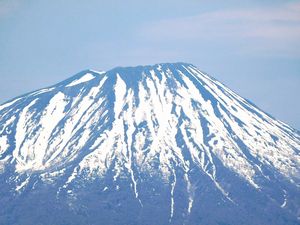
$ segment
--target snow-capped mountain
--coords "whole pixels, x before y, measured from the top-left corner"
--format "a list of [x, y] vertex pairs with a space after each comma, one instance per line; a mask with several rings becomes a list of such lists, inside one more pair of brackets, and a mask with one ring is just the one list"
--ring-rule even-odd
[[119, 67], [106, 72], [99, 72], [91, 70], [84, 71], [67, 80], [52, 86], [19, 97], [0, 106], [0, 224], [206, 224], [300, 224], [300, 133], [287, 125], [273, 118], [214, 79], [190, 64], [175, 63], [123, 68]]

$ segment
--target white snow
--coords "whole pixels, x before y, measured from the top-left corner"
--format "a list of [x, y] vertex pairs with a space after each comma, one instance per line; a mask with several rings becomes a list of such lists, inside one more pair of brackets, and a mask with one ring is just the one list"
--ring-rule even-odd
[[5, 134], [4, 136], [0, 136], [0, 155], [4, 153], [8, 148], [9, 146], [8, 138]]
[[48, 88], [42, 89], [32, 93], [31, 95], [34, 95], [32, 96], [38, 95], [44, 93], [50, 92], [55, 89], [53, 86], [52, 88]]
[[188, 198], [188, 214], [190, 214], [193, 206], [194, 198], [194, 191], [191, 183], [189, 179], [189, 177], [187, 173], [185, 173], [184, 178], [187, 184], [187, 192], [189, 197]]
[[21, 172], [29, 169], [34, 170], [39, 170], [45, 168], [44, 162], [44, 158], [49, 148], [49, 144], [48, 141], [52, 135], [54, 129], [60, 121], [65, 115], [64, 110], [66, 104], [65, 100], [65, 96], [62, 92], [58, 92], [50, 101], [48, 105], [41, 113], [42, 115], [39, 124], [40, 129], [37, 136], [34, 139], [26, 138], [30, 129], [33, 129], [33, 125], [31, 120], [30, 120], [33, 112], [29, 112], [29, 108], [34, 105], [37, 99], [30, 104], [26, 107], [24, 109], [20, 116], [19, 121], [17, 125], [16, 142], [16, 147], [14, 151], [14, 156], [17, 160], [18, 164], [16, 166], [17, 171]]
[[107, 186], [103, 188], [102, 192], [104, 192], [109, 189]]
[[106, 73], [106, 71], [98, 71], [90, 69], [90, 71], [101, 75]]
[[286, 190], [282, 190], [284, 191], [284, 201], [281, 206], [281, 208], [282, 208], [286, 207], [287, 203], [287, 194]]
[[126, 92], [126, 85], [124, 81], [122, 79], [118, 73], [117, 75], [117, 79], [116, 84], [114, 88], [115, 92], [115, 100], [114, 107], [115, 117], [118, 118], [120, 114], [124, 104], [124, 99]]
[[3, 124], [2, 125], [3, 128], [0, 130], [0, 134], [1, 134], [5, 131], [6, 131], [8, 135], [10, 132], [8, 128], [9, 124], [10, 126], [16, 118], [16, 116], [14, 115], [12, 116], [7, 120], [3, 122], [5, 123]]
[[5, 170], [6, 165], [8, 164], [11, 159], [11, 156], [7, 155], [5, 158], [1, 159], [0, 160], [0, 174], [2, 174]]
[[17, 185], [15, 190], [16, 192], [20, 192], [24, 187], [25, 189], [25, 186], [29, 183], [30, 177], [30, 176], [26, 178], [21, 184]]
[[67, 188], [68, 184], [70, 184], [72, 181], [73, 180], [75, 179], [78, 173], [78, 167], [75, 167], [75, 168], [72, 173], [70, 177], [69, 177], [67, 181], [64, 185], [63, 188]]
[[[79, 154], [84, 156], [63, 185], [64, 189], [79, 176], [85, 175], [89, 180], [96, 176], [105, 176], [107, 171], [114, 165], [112, 179], [115, 184], [126, 175], [129, 179], [134, 197], [142, 204], [140, 193], [140, 172], [147, 173], [151, 176], [159, 176], [170, 185], [170, 222], [174, 216], [176, 203], [175, 201], [176, 171], [173, 165], [181, 168], [183, 172], [188, 196], [186, 208], [188, 214], [192, 212], [194, 201], [194, 186], [188, 175], [190, 170], [197, 168], [210, 178], [218, 190], [231, 202], [227, 189], [221, 185], [216, 159], [255, 188], [259, 188], [255, 177], [261, 176], [267, 179], [260, 166], [266, 164], [294, 182], [294, 176], [299, 172], [300, 156], [294, 153], [294, 149], [300, 149], [300, 138], [285, 125], [269, 117], [221, 84], [193, 67], [185, 67], [189, 73], [188, 77], [185, 70], [178, 71], [184, 83], [174, 77], [170, 70], [166, 70], [159, 66], [159, 75], [153, 70], [149, 71], [150, 75], [143, 74], [140, 82], [134, 83], [135, 87], [121, 79], [127, 74], [111, 74], [117, 78], [110, 88], [116, 98], [110, 98], [103, 86], [109, 76], [104, 76], [97, 86], [81, 88], [75, 97], [59, 92], [52, 98], [47, 106], [40, 110], [40, 118], [34, 117], [34, 109], [38, 98], [29, 103], [17, 114], [4, 122], [0, 114], [1, 133], [16, 121], [16, 146], [11, 157], [15, 160], [17, 172], [32, 171], [46, 173], [48, 168], [60, 167], [66, 163], [78, 159]], [[90, 72], [66, 86], [71, 87], [96, 78]], [[10, 134], [0, 135], [0, 154], [8, 148], [7, 141]], [[250, 155], [256, 158], [258, 162], [251, 161], [238, 145], [237, 138], [247, 147]], [[194, 78], [203, 89], [199, 90], [190, 77]], [[53, 176], [45, 176], [45, 180], [61, 175], [54, 171]], [[192, 159], [185, 160], [184, 151], [188, 152]], [[153, 167], [153, 161], [159, 162], [158, 170]], [[263, 116], [261, 117], [248, 110], [246, 106]], [[0, 108], [10, 107], [14, 103], [8, 103]], [[37, 94], [54, 90], [42, 89]], [[270, 134], [279, 138], [275, 142]], [[211, 93], [210, 100], [204, 92]], [[239, 119], [243, 125], [239, 124], [234, 117]], [[180, 147], [177, 138], [180, 133]], [[287, 206], [285, 200], [281, 207]]]
[[15, 103], [21, 99], [22, 98], [18, 98], [14, 100], [1, 105], [0, 106], [0, 111], [4, 109], [9, 107], [10, 106], [11, 106]]
[[172, 169], [172, 172], [174, 181], [172, 182], [171, 183], [171, 201], [170, 216], [169, 220], [170, 224], [174, 215], [174, 204], [175, 206], [174, 197], [174, 192], [176, 184], [176, 173], [174, 169]]
[[26, 159], [27, 149], [26, 147], [25, 151], [26, 152], [22, 151], [22, 145], [26, 137], [27, 129], [28, 124], [32, 114], [29, 111], [30, 107], [34, 105], [38, 99], [36, 99], [33, 101], [23, 109], [19, 116], [19, 119], [17, 124], [15, 138], [16, 142], [15, 145], [15, 149], [13, 152], [13, 156], [16, 160], [18, 164], [16, 165], [16, 169], [18, 172], [22, 170], [22, 167], [26, 165]]
[[69, 84], [65, 86], [67, 87], [70, 87], [86, 82], [91, 80], [95, 78], [95, 76], [90, 73], [88, 73], [86, 74], [79, 79], [73, 81]]

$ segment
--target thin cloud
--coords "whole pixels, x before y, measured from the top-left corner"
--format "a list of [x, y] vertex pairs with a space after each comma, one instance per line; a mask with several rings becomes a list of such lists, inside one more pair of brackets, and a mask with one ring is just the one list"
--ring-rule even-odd
[[270, 7], [247, 9], [225, 10], [209, 12], [189, 17], [166, 20], [152, 23], [140, 31], [141, 37], [155, 42], [185, 41], [210, 40], [233, 42], [243, 40], [249, 44], [250, 50], [252, 47], [266, 49], [300, 55], [300, 3], [294, 3], [292, 4], [287, 4], [276, 7]]

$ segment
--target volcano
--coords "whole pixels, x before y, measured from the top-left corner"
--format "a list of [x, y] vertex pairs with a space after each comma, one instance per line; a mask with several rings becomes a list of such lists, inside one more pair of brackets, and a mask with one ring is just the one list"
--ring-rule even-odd
[[151, 225], [156, 224], [251, 225], [256, 224], [291, 225], [300, 224], [300, 132], [294, 129], [264, 112], [249, 101], [241, 97], [220, 82], [190, 64], [184, 63], [168, 63], [149, 66], [127, 67], [118, 67], [108, 71], [85, 70], [58, 84], [20, 96], [0, 106], [0, 224], [16, 225], [37, 224], [45, 225], [56, 224], [115, 224], [130, 225], [136, 224]]

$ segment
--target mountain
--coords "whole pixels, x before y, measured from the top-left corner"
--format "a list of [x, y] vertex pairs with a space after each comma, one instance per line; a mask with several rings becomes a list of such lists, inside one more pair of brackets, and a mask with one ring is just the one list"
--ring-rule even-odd
[[60, 83], [16, 98], [0, 106], [0, 224], [129, 224], [180, 224], [231, 225], [300, 224], [300, 132], [275, 119], [216, 80], [190, 64], [180, 63], [148, 66], [128, 67], [119, 67], [106, 72], [86, 70]]

